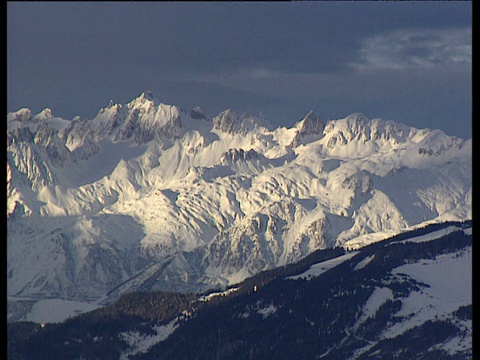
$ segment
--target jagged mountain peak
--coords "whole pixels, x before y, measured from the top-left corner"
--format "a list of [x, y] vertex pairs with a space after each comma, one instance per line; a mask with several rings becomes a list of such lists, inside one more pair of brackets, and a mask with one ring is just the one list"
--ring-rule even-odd
[[117, 103], [113, 100], [110, 100], [108, 106], [107, 105], [106, 109], [117, 108], [121, 108], [124, 106], [121, 104]]
[[342, 146], [354, 143], [365, 144], [370, 144], [370, 151], [375, 151], [382, 147], [386, 146], [386, 149], [397, 146], [398, 144], [412, 141], [415, 135], [422, 132], [422, 131], [412, 127], [389, 120], [386, 121], [378, 118], [370, 119], [360, 113], [354, 113], [342, 119], [334, 120], [330, 120], [326, 125], [324, 131], [327, 143], [327, 147], [331, 149]]
[[355, 123], [364, 124], [368, 122], [370, 120], [362, 113], [358, 112], [348, 115], [345, 119], [346, 121], [350, 123]]
[[332, 130], [338, 130], [352, 132], [362, 132], [366, 129], [370, 129], [372, 126], [376, 126], [380, 124], [384, 125], [385, 121], [381, 119], [370, 119], [361, 113], [354, 113], [342, 118], [328, 121], [325, 128], [325, 131], [328, 132]]
[[[351, 131], [352, 132], [362, 132], [362, 131], [374, 129], [386, 131], [392, 131], [407, 132], [411, 130], [419, 131], [419, 129], [403, 124], [397, 122], [392, 120], [386, 120], [379, 118], [369, 118], [361, 113], [353, 113], [343, 118], [335, 120], [331, 120], [327, 123], [326, 127], [330, 128], [334, 128]], [[431, 131], [426, 129], [424, 130]]]
[[7, 116], [7, 122], [9, 123], [13, 121], [23, 122], [28, 120], [32, 118], [32, 111], [28, 108], [22, 108], [18, 110], [19, 111], [8, 113]]
[[142, 94], [125, 105], [116, 103], [112, 99], [107, 107], [101, 109], [91, 123], [94, 132], [99, 136], [107, 137], [115, 141], [124, 141], [133, 140], [137, 143], [145, 143], [154, 139], [169, 138], [176, 138], [180, 136], [180, 129], [182, 128], [181, 117], [181, 112], [178, 107], [161, 103], [151, 92], [147, 91]]
[[224, 133], [232, 134], [237, 133], [247, 133], [257, 128], [263, 127], [258, 123], [263, 121], [263, 119], [259, 119], [255, 116], [248, 112], [243, 113], [241, 116], [238, 116], [234, 109], [228, 109], [223, 111], [213, 119], [213, 127], [215, 130], [219, 130]]
[[309, 119], [307, 118], [313, 117], [316, 121], [317, 117], [318, 116], [316, 116], [314, 111], [312, 110], [310, 110], [304, 118], [304, 120]]
[[110, 100], [108, 105], [105, 107], [100, 109], [98, 114], [108, 113], [110, 114], [114, 114], [124, 108], [124, 105], [122, 104], [117, 103], [113, 100]]
[[141, 93], [141, 95], [127, 104], [127, 107], [132, 111], [139, 110], [139, 118], [143, 117], [145, 121], [155, 122], [159, 121], [161, 117], [170, 117], [179, 118], [180, 116], [181, 110], [178, 106], [166, 104], [163, 103], [158, 100], [151, 91], [146, 91]]
[[[28, 108], [22, 108], [17, 111], [13, 112], [7, 114], [7, 123], [13, 122], [17, 122], [22, 123], [33, 121], [34, 122], [39, 122], [47, 120], [54, 118], [53, 114], [52, 109], [47, 107], [38, 113], [37, 114], [33, 114], [32, 110]], [[9, 124], [9, 127], [14, 125], [13, 124]]]
[[152, 91], [148, 90], [144, 91], [134, 100], [143, 102], [148, 101], [158, 101], [158, 100], [155, 96]]
[[50, 108], [46, 108], [34, 116], [34, 119], [37, 120], [44, 120], [49, 119], [53, 117], [52, 111]]
[[128, 103], [127, 106], [130, 109], [137, 109], [143, 112], [144, 111], [149, 111], [153, 109], [156, 109], [161, 103], [154, 95], [151, 91], [143, 91], [139, 96]]
[[213, 125], [214, 129], [220, 130], [226, 133], [233, 133], [237, 131], [239, 127], [239, 121], [238, 117], [236, 113], [233, 109], [227, 109], [223, 111], [213, 119]]
[[328, 121], [325, 127], [325, 132], [338, 131], [345, 133], [349, 133], [354, 134], [362, 133], [366, 131], [370, 131], [371, 127], [378, 127], [379, 124], [381, 126], [386, 122], [380, 119], [371, 120], [361, 113], [354, 113], [342, 118]]
[[321, 118], [316, 115], [312, 109], [304, 118], [304, 119], [299, 122], [294, 126], [299, 130], [299, 134], [306, 135], [317, 135], [322, 133], [324, 129], [324, 124]]

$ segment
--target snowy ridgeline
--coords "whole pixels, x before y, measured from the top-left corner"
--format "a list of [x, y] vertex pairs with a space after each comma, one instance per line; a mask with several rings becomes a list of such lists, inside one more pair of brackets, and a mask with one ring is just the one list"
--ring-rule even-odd
[[[206, 291], [210, 289], [225, 288], [261, 271], [296, 262], [316, 250], [341, 246], [354, 250], [412, 228], [430, 223], [471, 218], [471, 141], [448, 136], [439, 130], [417, 129], [391, 121], [368, 119], [358, 113], [342, 119], [325, 121], [311, 113], [292, 127], [269, 128], [261, 117], [227, 110], [209, 120], [199, 108], [186, 112], [175, 106], [163, 104], [151, 94], [145, 93], [127, 104], [111, 103], [94, 118], [66, 120], [54, 116], [50, 109], [34, 116], [27, 108], [7, 115], [7, 261], [8, 295], [25, 301], [9, 308], [28, 312], [28, 302], [53, 298], [96, 305], [107, 304], [125, 293], [138, 290]], [[21, 319], [22, 313], [11, 313], [12, 318]]]

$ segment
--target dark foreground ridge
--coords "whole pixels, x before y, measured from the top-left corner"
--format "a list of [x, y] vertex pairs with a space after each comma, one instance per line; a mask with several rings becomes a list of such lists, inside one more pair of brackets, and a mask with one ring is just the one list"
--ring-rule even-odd
[[[395, 271], [398, 267], [410, 264], [422, 264], [426, 270], [432, 264], [465, 262], [472, 246], [471, 221], [437, 224], [399, 235], [363, 248], [356, 252], [348, 252], [340, 248], [317, 251], [298, 263], [263, 272], [223, 291], [210, 294], [186, 294], [163, 292], [138, 292], [125, 295], [112, 305], [67, 320], [60, 324], [8, 323], [8, 359], [296, 359], [469, 359], [473, 357], [471, 345], [472, 301], [461, 301], [446, 313], [431, 312], [430, 317], [418, 322], [412, 321], [417, 314], [404, 314], [400, 311], [406, 299], [434, 293], [433, 285], [420, 281], [419, 277]], [[329, 270], [307, 279], [293, 276], [323, 265], [311, 266], [331, 259], [345, 259]], [[447, 274], [439, 273], [437, 278], [442, 279]], [[389, 294], [382, 298], [380, 293]], [[467, 281], [465, 287], [472, 287]]]

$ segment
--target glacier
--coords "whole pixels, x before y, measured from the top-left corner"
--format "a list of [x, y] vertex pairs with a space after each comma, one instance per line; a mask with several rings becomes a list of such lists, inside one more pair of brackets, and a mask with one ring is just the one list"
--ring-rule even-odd
[[354, 244], [358, 247], [428, 223], [471, 219], [472, 175], [471, 140], [450, 136], [439, 130], [419, 129], [389, 120], [369, 119], [358, 113], [339, 119], [325, 121], [311, 112], [293, 126], [273, 128], [263, 117], [247, 113], [240, 115], [230, 108], [209, 120], [199, 106], [189, 112], [161, 102], [149, 91], [126, 104], [111, 102], [92, 119], [75, 118], [71, 120], [56, 117], [50, 108], [34, 115], [28, 108], [7, 114], [7, 286], [10, 320], [26, 319], [33, 302], [54, 299], [98, 305], [109, 304], [125, 292], [140, 290], [204, 291], [208, 289], [222, 289], [261, 271], [295, 262], [316, 250]]

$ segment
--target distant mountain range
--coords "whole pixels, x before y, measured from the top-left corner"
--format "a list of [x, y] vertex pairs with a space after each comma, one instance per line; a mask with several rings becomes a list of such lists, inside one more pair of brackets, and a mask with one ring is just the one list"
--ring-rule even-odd
[[225, 288], [263, 271], [299, 261], [317, 250], [339, 248], [356, 249], [375, 241], [431, 223], [471, 220], [472, 172], [471, 140], [448, 136], [440, 130], [418, 129], [394, 122], [353, 114], [343, 119], [324, 121], [311, 112], [291, 128], [280, 127], [273, 129], [264, 118], [227, 110], [210, 120], [199, 107], [189, 111], [162, 103], [147, 91], [127, 104], [110, 103], [92, 119], [75, 118], [71, 120], [55, 117], [50, 108], [34, 115], [28, 108], [7, 114], [7, 261], [9, 320], [61, 320], [63, 316], [50, 307], [58, 299], [70, 315], [111, 303], [122, 295], [134, 291], [153, 291], [198, 292]]
[[398, 235], [351, 252], [341, 248], [318, 250], [296, 263], [262, 272], [226, 289], [202, 294], [161, 292], [136, 292], [124, 295], [112, 305], [86, 313], [57, 324], [39, 324], [24, 322], [8, 324], [8, 359], [15, 359], [298, 359], [359, 359], [474, 359], [472, 348], [472, 222], [467, 221], [434, 224]]

